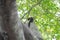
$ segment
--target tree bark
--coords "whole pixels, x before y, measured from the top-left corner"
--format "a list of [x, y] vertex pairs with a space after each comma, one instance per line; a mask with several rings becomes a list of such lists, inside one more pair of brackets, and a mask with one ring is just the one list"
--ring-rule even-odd
[[9, 40], [42, 40], [37, 38], [37, 36], [35, 39], [35, 35], [34, 35], [32, 30], [29, 30], [31, 29], [27, 27], [29, 26], [24, 24], [24, 26], [19, 19], [17, 12], [16, 4], [16, 0], [0, 0], [0, 40], [2, 40], [1, 37], [1, 33], [6, 32], [8, 33], [8, 36]]
[[[9, 37], [9, 40], [20, 40], [20, 38], [19, 38], [22, 33], [20, 34], [19, 35], [20, 31], [24, 31], [23, 30], [23, 27], [22, 30], [18, 29], [21, 28], [18, 26], [22, 26], [18, 24], [22, 24], [18, 22], [21, 20], [19, 20], [17, 12], [16, 4], [16, 0], [0, 0], [0, 23], [1, 21], [0, 25], [1, 29], [0, 30], [3, 30], [2, 31], [3, 32], [7, 32]], [[22, 34], [23, 38], [22, 36], [21, 40], [24, 40], [24, 36]], [[1, 31], [0, 31], [0, 32], [1, 32]]]

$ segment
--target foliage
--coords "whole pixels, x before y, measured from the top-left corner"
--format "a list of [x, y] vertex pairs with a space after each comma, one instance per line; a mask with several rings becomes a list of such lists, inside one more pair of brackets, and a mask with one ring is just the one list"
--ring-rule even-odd
[[[44, 39], [45, 40], [54, 40], [52, 39], [60, 40], [59, 36], [60, 38], [60, 26], [59, 28], [60, 24], [60, 14], [58, 13], [60, 10], [59, 11], [60, 8], [56, 5], [55, 1], [58, 1], [56, 0], [17, 0], [18, 11], [20, 14], [20, 18], [22, 18], [21, 21], [23, 19], [27, 19], [28, 17], [33, 16], [35, 20], [34, 21], [38, 27], [38, 28], [42, 34], [42, 35]], [[23, 16], [24, 16], [25, 17], [23, 17]]]

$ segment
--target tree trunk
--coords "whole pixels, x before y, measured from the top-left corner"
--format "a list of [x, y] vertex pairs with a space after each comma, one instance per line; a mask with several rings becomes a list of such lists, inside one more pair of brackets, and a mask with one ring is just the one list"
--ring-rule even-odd
[[19, 19], [17, 12], [16, 4], [16, 0], [0, 0], [0, 40], [2, 40], [1, 37], [1, 33], [6, 32], [7, 32], [8, 36], [8, 40], [42, 40], [36, 37], [35, 39], [35, 34], [33, 32], [29, 27], [28, 29], [28, 25], [22, 24]]
[[[21, 26], [22, 29], [22, 26], [20, 25], [19, 24], [21, 24], [21, 23], [19, 23], [19, 18], [18, 19], [17, 8], [16, 8], [16, 0], [0, 0], [0, 27], [2, 28], [0, 30], [2, 30], [2, 31], [0, 31], [0, 32], [7, 32], [9, 37], [9, 40], [20, 40], [19, 36], [20, 37], [20, 34], [19, 33], [20, 33], [20, 31], [23, 31], [23, 29], [21, 30], [19, 29], [20, 27], [19, 26]], [[24, 36], [22, 35], [23, 36], [23, 38], [21, 38], [21, 40], [24, 40]], [[23, 34], [21, 33], [21, 34]], [[18, 23], [19, 23], [19, 24]]]

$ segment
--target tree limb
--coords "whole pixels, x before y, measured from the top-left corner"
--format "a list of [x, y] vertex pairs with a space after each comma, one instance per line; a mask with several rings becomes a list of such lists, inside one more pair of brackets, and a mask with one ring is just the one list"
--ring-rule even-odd
[[33, 5], [32, 6], [29, 10], [29, 11], [23, 15], [21, 19], [23, 19], [26, 14], [28, 13], [29, 15], [30, 13], [30, 12], [33, 8], [39, 4], [41, 4], [39, 3], [43, 0], [40, 0], [40, 1]]

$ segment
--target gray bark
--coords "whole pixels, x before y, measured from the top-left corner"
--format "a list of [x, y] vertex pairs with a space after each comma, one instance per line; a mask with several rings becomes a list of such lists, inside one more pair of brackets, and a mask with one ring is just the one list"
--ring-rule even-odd
[[[42, 36], [36, 25], [33, 22], [30, 24], [30, 27], [28, 27], [28, 23], [26, 23], [24, 24], [23, 29], [24, 29], [25, 35], [26, 37], [25, 38], [27, 38], [26, 40], [30, 40], [33, 39], [33, 40], [44, 40], [42, 39]], [[29, 39], [28, 39], [29, 38]]]
[[[0, 30], [3, 30], [1, 31], [0, 32], [7, 32], [9, 37], [9, 40], [25, 40], [23, 34], [24, 36], [23, 31], [23, 29], [21, 23], [20, 24], [17, 12], [16, 4], [16, 0], [0, 0], [0, 27], [1, 29]], [[22, 37], [21, 35], [22, 33]], [[20, 28], [22, 29], [19, 29]]]
[[9, 40], [38, 40], [40, 39], [36, 37], [38, 37], [37, 34], [35, 39], [35, 34], [32, 32], [35, 31], [30, 29], [30, 27], [29, 29], [27, 25], [21, 23], [21, 21], [19, 19], [17, 12], [16, 4], [16, 0], [0, 0], [0, 40], [2, 40], [1, 37], [2, 36], [1, 33], [6, 32], [8, 33], [8, 36]]

